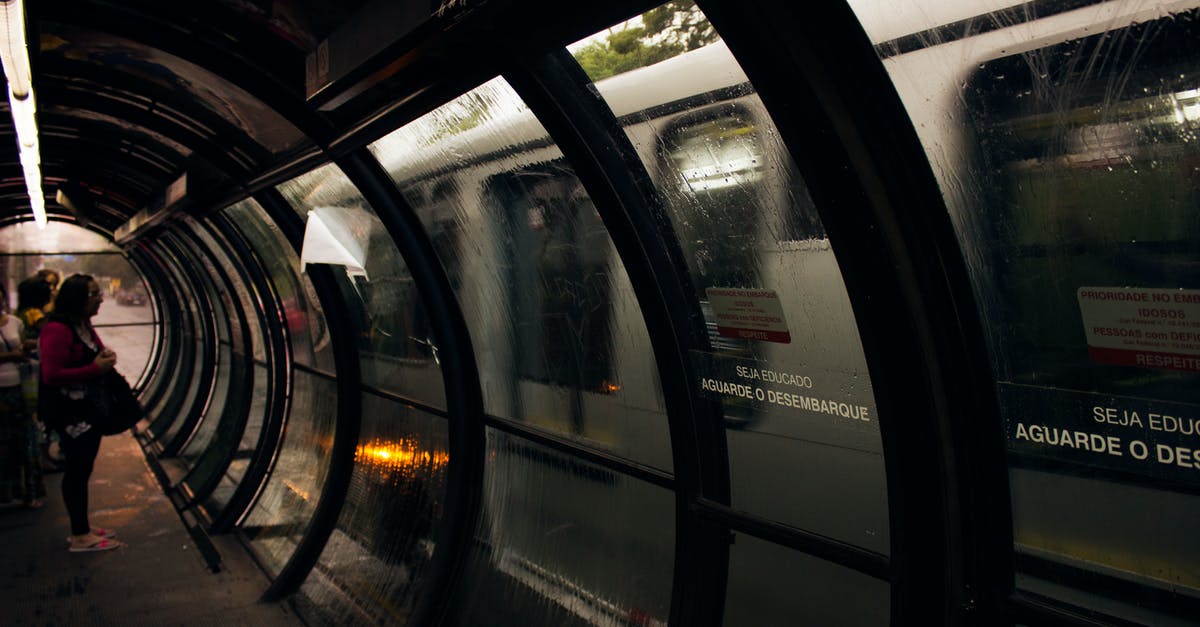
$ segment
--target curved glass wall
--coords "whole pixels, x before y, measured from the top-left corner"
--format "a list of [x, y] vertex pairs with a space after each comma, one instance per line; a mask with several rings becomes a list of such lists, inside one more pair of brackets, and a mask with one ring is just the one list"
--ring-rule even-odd
[[154, 294], [157, 314], [161, 316], [160, 325], [161, 335], [156, 335], [161, 343], [159, 348], [160, 354], [153, 370], [144, 372], [142, 380], [142, 392], [139, 398], [148, 419], [152, 420], [167, 397], [171, 382], [171, 374], [175, 372], [180, 354], [180, 338], [174, 330], [181, 328], [178, 320], [181, 315], [177, 292], [169, 274], [163, 266], [158, 251], [154, 248], [146, 246], [137, 249], [138, 255], [146, 266], [154, 269], [154, 275], [148, 279], [148, 291]]
[[[231, 269], [222, 249], [211, 238], [199, 237], [206, 250], [193, 255], [203, 269], [197, 276], [208, 293], [208, 300], [215, 324], [215, 367], [212, 390], [194, 433], [180, 452], [179, 457], [189, 466], [193, 465], [209, 446], [217, 432], [221, 421], [227, 413], [226, 403], [234, 375], [232, 338], [239, 337], [241, 332], [233, 307], [237, 306], [231, 299], [229, 286], [225, 283], [213, 262], [214, 258], [223, 260], [226, 272]], [[193, 233], [200, 235], [201, 231], [189, 220], [185, 222]], [[243, 291], [234, 286], [233, 292]]]
[[480, 374], [486, 410], [490, 415], [541, 429], [666, 470], [672, 465], [665, 412], [648, 335], [627, 277], [605, 227], [571, 167], [509, 85], [499, 77], [376, 142], [371, 149], [423, 221], [467, 319]]
[[[271, 474], [241, 527], [256, 553], [270, 572], [277, 573], [287, 563], [307, 528], [326, 480], [337, 415], [338, 390], [328, 343], [328, 325], [306, 277], [302, 277], [295, 253], [264, 209], [250, 198], [226, 209], [226, 214], [255, 252], [282, 306], [291, 354], [297, 356], [296, 363], [312, 366], [304, 356], [322, 355], [317, 365], [326, 366], [317, 372], [292, 368], [286, 412], [286, 425]], [[242, 476], [249, 463], [249, 454], [258, 444], [270, 400], [267, 396], [269, 373], [267, 363], [256, 359], [254, 371], [256, 391], [251, 401], [251, 419], [240, 446], [248, 452], [234, 460], [228, 474]], [[261, 337], [256, 346], [262, 346], [265, 340]]]
[[[191, 376], [178, 377], [177, 381], [187, 381], [181, 387], [183, 394], [174, 393], [178, 403], [170, 407], [164, 407], [158, 419], [170, 421], [161, 429], [156, 431], [158, 442], [165, 447], [175, 446], [176, 438], [191, 436], [185, 431], [196, 428], [195, 420], [210, 395], [213, 381], [205, 371], [206, 344], [216, 342], [206, 327], [211, 314], [208, 293], [193, 269], [199, 264], [190, 252], [174, 234], [165, 234], [159, 239], [163, 243], [164, 256], [170, 260], [176, 279], [183, 287], [191, 321], [184, 329], [185, 359], [191, 358], [190, 370]], [[157, 421], [152, 424], [152, 429], [158, 425]]]
[[403, 396], [437, 409], [445, 409], [445, 396], [437, 347], [431, 335], [427, 315], [417, 293], [413, 279], [396, 246], [381, 221], [337, 166], [331, 163], [280, 186], [279, 191], [307, 222], [300, 264], [323, 263], [341, 267], [353, 287], [365, 316], [361, 327], [366, 330], [359, 339], [360, 364], [363, 384]]
[[331, 340], [329, 334], [329, 325], [311, 282], [304, 273], [297, 254], [284, 235], [258, 203], [250, 199], [225, 209], [225, 213], [257, 253], [284, 310], [283, 314], [293, 358], [297, 363], [329, 372], [334, 370]]
[[441, 521], [442, 505], [445, 501], [445, 476], [449, 460], [448, 423], [445, 417], [431, 415], [368, 392], [363, 395], [363, 422], [349, 493], [336, 528], [299, 595], [298, 602], [308, 609], [306, 619], [316, 618], [322, 624], [345, 624], [352, 615], [360, 624], [406, 624], [415, 602], [421, 595], [438, 593], [424, 588], [429, 560], [435, 550], [434, 536]]
[[452, 604], [450, 624], [495, 627], [514, 625], [665, 625], [670, 611], [675, 536], [675, 495], [671, 492], [493, 429], [488, 429], [484, 488], [485, 515], [478, 525], [462, 582]]
[[1018, 8], [948, 13], [942, 3], [898, 0], [886, 3], [853, 3], [895, 84], [937, 176], [969, 270], [989, 348], [1008, 459], [1018, 590], [1106, 615], [1095, 620], [1160, 624], [1194, 621], [1200, 592], [1200, 548], [1192, 524], [1200, 518], [1200, 475], [1196, 475], [1200, 408], [1200, 281], [1196, 261], [1200, 243], [1200, 144], [1196, 140], [1200, 125], [1200, 2], [1043, 2], [1035, 13]]
[[292, 374], [292, 396], [286, 432], [270, 477], [241, 528], [260, 561], [271, 574], [278, 573], [287, 562], [307, 529], [325, 484], [337, 415], [337, 385], [334, 380], [295, 369]]
[[[734, 508], [866, 548], [884, 556], [890, 552], [886, 480], [875, 400], [856, 323], [836, 259], [803, 181], [754, 89], [722, 41], [697, 21], [698, 47], [666, 60], [600, 80], [593, 86], [613, 110], [653, 179], [683, 250], [709, 333], [710, 349], [692, 355], [702, 379], [695, 384], [700, 396], [721, 402], [725, 421]], [[605, 75], [602, 67], [589, 67], [586, 45], [574, 53], [595, 79]]]
[[793, 550], [743, 534], [735, 534], [731, 542], [728, 589], [725, 604], [724, 625], [813, 625], [872, 626], [889, 624], [891, 589], [889, 583]]

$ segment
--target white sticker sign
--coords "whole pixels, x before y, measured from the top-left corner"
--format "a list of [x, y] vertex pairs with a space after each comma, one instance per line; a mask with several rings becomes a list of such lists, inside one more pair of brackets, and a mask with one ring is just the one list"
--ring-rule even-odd
[[715, 315], [719, 336], [784, 343], [791, 343], [791, 337], [778, 296], [774, 290], [729, 288], [706, 288], [706, 296]]
[[1200, 290], [1097, 287], [1081, 287], [1077, 293], [1091, 359], [1100, 363], [1200, 372]]

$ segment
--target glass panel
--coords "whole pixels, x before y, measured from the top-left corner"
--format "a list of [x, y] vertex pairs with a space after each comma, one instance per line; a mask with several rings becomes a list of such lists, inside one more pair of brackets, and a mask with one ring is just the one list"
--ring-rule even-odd
[[263, 208], [255, 201], [248, 199], [225, 210], [232, 223], [236, 225], [244, 237], [249, 241], [263, 263], [284, 310], [283, 315], [289, 334], [294, 361], [328, 371], [334, 371], [332, 348], [327, 321], [311, 282], [302, 273], [297, 255], [286, 238]]
[[201, 347], [198, 342], [200, 324], [193, 285], [184, 277], [182, 268], [172, 249], [167, 246], [170, 236], [162, 236], [158, 242], [162, 266], [170, 276], [178, 298], [177, 311], [173, 312], [178, 318], [172, 329], [178, 346], [178, 356], [174, 370], [163, 384], [165, 388], [164, 400], [152, 412], [150, 430], [156, 439], [169, 442], [168, 430], [179, 428], [182, 416], [199, 387], [200, 379], [197, 369], [202, 360]]
[[271, 574], [277, 574], [291, 556], [309, 523], [325, 482], [337, 413], [337, 387], [335, 382], [300, 371], [293, 371], [293, 397], [287, 426], [276, 464], [266, 485], [242, 527], [258, 557]]
[[728, 590], [723, 624], [729, 626], [752, 625], [806, 625], [883, 626], [889, 624], [891, 588], [888, 583], [796, 551], [742, 534], [737, 533], [731, 545]]
[[[232, 247], [222, 238], [214, 237], [211, 233], [194, 222], [189, 220], [189, 225], [211, 254], [212, 259], [220, 266], [231, 285], [219, 287], [223, 307], [230, 312], [227, 317], [231, 335], [237, 348], [241, 348], [242, 330], [234, 308], [240, 306], [246, 320], [245, 332], [249, 334], [254, 360], [265, 361], [264, 336], [259, 324], [258, 306], [254, 289], [243, 280], [243, 265], [240, 260], [235, 264]], [[214, 271], [210, 275], [215, 282], [220, 275]], [[231, 290], [238, 300], [233, 300], [227, 290]], [[206, 264], [211, 263], [205, 259]]]
[[[658, 25], [663, 11], [676, 16], [672, 33], [699, 45], [670, 59], [596, 82], [595, 87], [616, 114], [657, 187], [686, 258], [712, 349], [691, 355], [701, 375], [695, 384], [700, 395], [722, 402], [728, 433], [733, 507], [887, 554], [890, 545], [885, 476], [875, 399], [855, 321], [836, 258], [803, 181], [756, 92], [723, 42], [712, 35], [698, 10], [673, 3], [641, 17], [643, 24]], [[610, 43], [633, 33], [638, 46], [654, 47], [654, 27], [639, 31], [628, 26], [605, 36]], [[803, 507], [802, 502], [818, 502], [821, 507]]]
[[[1200, 143], [1196, 142], [1200, 121], [1200, 12], [1193, 4], [1109, 2], [1086, 6], [1064, 1], [1042, 3], [1037, 12], [1018, 9], [983, 16], [988, 30], [958, 30], [943, 26], [877, 44], [938, 178], [969, 269], [989, 345], [1009, 458], [1019, 586], [1039, 594], [1151, 624], [1195, 619], [1195, 600], [1200, 594], [1200, 542], [1195, 541], [1192, 522], [1200, 519], [1200, 475], [1196, 475], [1200, 432], [1200, 281], [1196, 261], [1200, 243]], [[859, 7], [864, 24], [877, 25], [900, 13], [917, 13], [936, 3], [907, 1]]]
[[674, 545], [674, 494], [489, 428], [484, 485], [484, 519], [479, 526], [463, 580], [454, 602], [451, 624], [482, 627], [520, 625], [665, 625], [670, 611]]
[[624, 269], [595, 207], [556, 146], [545, 144], [545, 132], [506, 82], [497, 78], [375, 143], [370, 149], [386, 168], [427, 229], [467, 318], [484, 388], [485, 408], [492, 415], [520, 421], [666, 470], [672, 467], [665, 413], [648, 334]]
[[[118, 354], [117, 369], [133, 384], [146, 366], [153, 349], [156, 321], [154, 308], [149, 305], [150, 293], [139, 272], [121, 254], [23, 254], [0, 256], [0, 275], [4, 281], [10, 310], [16, 311], [18, 307], [18, 287], [21, 281], [32, 277], [42, 269], [53, 270], [59, 282], [75, 273], [92, 275], [104, 292], [105, 300], [98, 313], [92, 320], [105, 344]], [[16, 227], [5, 227], [1, 233]]]
[[[224, 430], [219, 431], [218, 447], [228, 439], [236, 440], [240, 437], [235, 455], [212, 493], [203, 505], [208, 510], [210, 519], [227, 505], [235, 490], [242, 481], [251, 460], [258, 446], [267, 409], [268, 387], [268, 374], [265, 367], [256, 365], [253, 370], [254, 384], [246, 425], [240, 434]], [[194, 471], [198, 479], [206, 478], [206, 472], [212, 471], [205, 463], [217, 463], [216, 454], [202, 458]]]
[[[363, 394], [363, 423], [353, 476], [338, 525], [325, 548], [314, 572], [308, 577], [301, 591], [307, 619], [315, 616], [318, 622], [330, 624], [358, 623], [399, 625], [407, 623], [415, 601], [420, 597], [445, 497], [445, 475], [449, 460], [447, 419], [413, 410], [371, 394]], [[347, 619], [360, 613], [358, 620]]]
[[[157, 286], [154, 311], [162, 318], [158, 321], [164, 334], [158, 340], [162, 343], [160, 348], [162, 352], [158, 359], [155, 370], [145, 373], [146, 380], [143, 387], [143, 392], [140, 398], [149, 414], [154, 413], [164, 400], [165, 388], [171, 384], [171, 380], [176, 372], [179, 355], [179, 341], [178, 332], [181, 327], [179, 320], [178, 292], [170, 272], [164, 268], [157, 250], [145, 249], [146, 264], [160, 268], [157, 274]], [[156, 402], [152, 405], [147, 403], [150, 399]]]
[[47, 223], [45, 229], [38, 229], [34, 222], [27, 221], [0, 228], [0, 250], [14, 254], [47, 255], [65, 253], [108, 252], [119, 253], [119, 249], [109, 240], [96, 232], [68, 223], [53, 221]]
[[159, 438], [167, 446], [183, 433], [185, 438], [191, 436], [183, 431], [197, 426], [187, 420], [199, 411], [211, 392], [212, 381], [205, 381], [205, 347], [212, 339], [207, 337], [208, 331], [202, 308], [212, 302], [212, 295], [207, 292], [203, 283], [197, 284], [200, 275], [193, 276], [196, 266], [204, 266], [176, 236], [170, 235], [162, 239], [174, 243], [172, 258], [179, 278], [185, 282], [184, 287], [188, 292], [186, 297], [192, 314], [192, 323], [189, 330], [184, 332], [184, 340], [192, 358], [190, 376], [177, 378], [175, 385], [186, 385], [186, 391], [177, 409], [178, 415], [172, 417], [164, 413], [164, 417], [172, 421]]
[[[198, 424], [180, 455], [189, 465], [194, 464], [197, 458], [207, 447], [226, 409], [224, 405], [230, 384], [231, 368], [231, 325], [234, 334], [240, 335], [241, 329], [230, 312], [231, 301], [230, 290], [221, 279], [212, 257], [198, 253], [194, 258], [202, 266], [196, 276], [200, 287], [205, 290], [214, 325], [208, 332], [216, 331], [216, 338], [206, 338], [205, 344], [214, 343], [216, 361], [210, 390]], [[189, 220], [185, 221], [194, 231], [198, 230], [194, 222]], [[207, 243], [212, 251], [210, 239]]]
[[[333, 163], [279, 186], [279, 191], [308, 221], [307, 231], [316, 232], [326, 229], [336, 231], [358, 248], [358, 267], [342, 266], [359, 297], [367, 319], [363, 321], [364, 334], [360, 339], [361, 371], [364, 384], [401, 394], [435, 407], [445, 408], [445, 397], [437, 348], [432, 339], [428, 318], [406, 265], [386, 229], [348, 179]], [[306, 233], [306, 248], [310, 236]]]
[[219, 343], [217, 347], [217, 359], [213, 389], [205, 414], [187, 446], [180, 452], [180, 456], [189, 466], [193, 465], [210, 444], [227, 409], [225, 404], [230, 388], [232, 372], [231, 363], [232, 351], [227, 343]]

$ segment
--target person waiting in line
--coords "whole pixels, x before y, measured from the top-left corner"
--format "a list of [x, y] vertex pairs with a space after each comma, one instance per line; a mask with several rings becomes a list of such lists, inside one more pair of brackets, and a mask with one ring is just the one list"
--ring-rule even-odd
[[48, 306], [47, 313], [53, 308], [53, 303], [59, 288], [60, 276], [57, 271], [48, 268], [44, 268], [37, 271], [35, 275], [49, 285], [51, 292], [51, 300]]
[[0, 284], [0, 501], [9, 502], [19, 497], [28, 508], [42, 508], [45, 491], [39, 459], [36, 431], [22, 391], [21, 380], [21, 366], [27, 364], [34, 345], [23, 338], [23, 326], [20, 320], [7, 312], [7, 293]]
[[[52, 299], [53, 289], [49, 282], [36, 275], [23, 280], [18, 286], [18, 306], [16, 314], [24, 326], [24, 338], [37, 342], [42, 326], [47, 322], [46, 314]], [[60, 463], [50, 454], [50, 442], [57, 437], [42, 425], [37, 414], [38, 358], [36, 350], [31, 356], [30, 363], [22, 366], [28, 375], [23, 370], [22, 385], [27, 406], [34, 419], [41, 459], [40, 466], [44, 472], [56, 472], [61, 471]]]
[[117, 354], [104, 346], [91, 323], [103, 300], [103, 293], [92, 276], [75, 274], [64, 281], [54, 301], [54, 310], [40, 334], [39, 342], [41, 381], [42, 385], [39, 395], [43, 418], [59, 435], [62, 449], [66, 457], [62, 488], [63, 498], [70, 518], [71, 532], [69, 547], [70, 552], [100, 551], [120, 547], [121, 543], [113, 539], [113, 531], [90, 526], [88, 516], [88, 483], [100, 445], [101, 435], [88, 421], [89, 403], [86, 392], [88, 384], [114, 369]]

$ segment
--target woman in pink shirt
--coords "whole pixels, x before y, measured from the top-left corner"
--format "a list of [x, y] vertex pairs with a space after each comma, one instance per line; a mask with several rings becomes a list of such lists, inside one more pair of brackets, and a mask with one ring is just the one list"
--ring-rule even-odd
[[88, 383], [113, 369], [116, 362], [116, 354], [103, 346], [90, 321], [103, 301], [103, 293], [92, 276], [75, 274], [64, 281], [55, 299], [54, 310], [39, 335], [40, 371], [41, 389], [39, 393], [40, 412], [44, 421], [61, 435], [60, 445], [66, 458], [61, 492], [71, 521], [70, 552], [79, 552], [108, 550], [122, 545], [111, 537], [111, 530], [90, 527], [88, 519], [88, 484], [102, 436], [89, 421]]

